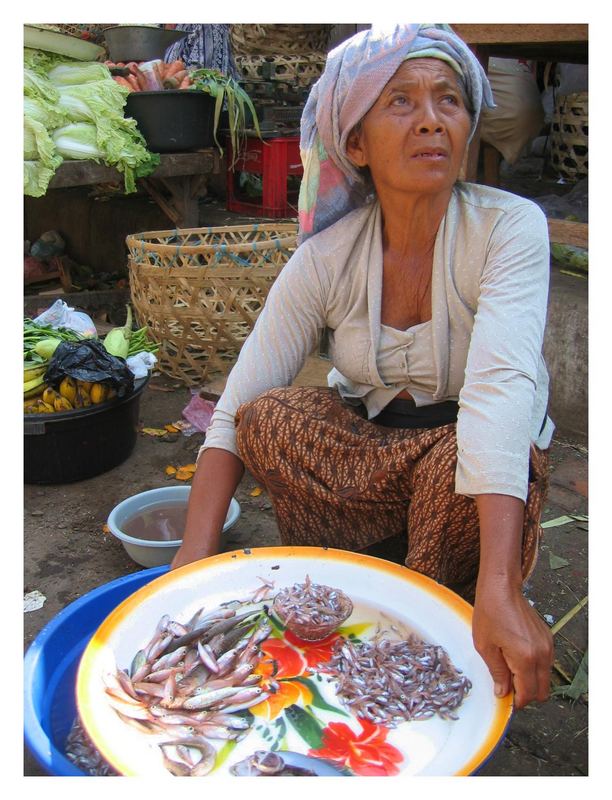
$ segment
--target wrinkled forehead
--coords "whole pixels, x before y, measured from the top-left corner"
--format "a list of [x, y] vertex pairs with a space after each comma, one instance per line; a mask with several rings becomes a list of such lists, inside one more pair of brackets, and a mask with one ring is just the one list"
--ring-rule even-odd
[[445, 81], [453, 86], [466, 87], [462, 76], [446, 61], [433, 57], [425, 57], [421, 58], [411, 58], [403, 61], [388, 82], [387, 85], [400, 80], [407, 82], [421, 83], [423, 80], [441, 82]]
[[445, 60], [434, 57], [424, 57], [404, 60], [382, 90], [379, 99], [392, 87], [400, 84], [409, 88], [412, 85], [416, 87], [425, 83], [430, 85], [434, 88], [442, 88], [446, 86], [458, 89], [461, 93], [463, 101], [470, 114], [472, 113], [472, 106], [464, 78]]

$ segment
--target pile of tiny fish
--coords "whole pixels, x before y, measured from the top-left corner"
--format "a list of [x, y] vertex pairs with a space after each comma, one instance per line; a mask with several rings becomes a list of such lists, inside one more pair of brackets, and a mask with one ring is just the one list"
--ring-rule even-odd
[[[185, 625], [170, 619], [169, 614], [162, 617], [150, 642], [134, 656], [129, 672], [119, 669], [105, 678], [107, 698], [122, 720], [145, 734], [162, 734], [167, 738], [159, 744], [165, 766], [173, 775], [196, 776], [207, 774], [214, 766], [215, 750], [206, 739], [240, 740], [248, 734], [251, 722], [242, 712], [267, 698], [269, 694], [259, 685], [262, 677], [254, 672], [260, 657], [259, 644], [270, 635], [272, 628], [260, 606], [238, 615], [235, 609], [222, 606], [202, 616], [202, 609]], [[193, 749], [200, 758], [193, 758]]]
[[[324, 585], [313, 583], [307, 575], [304, 583], [298, 583], [280, 590], [274, 599], [273, 608], [275, 612], [286, 626], [295, 633], [309, 639], [316, 638], [316, 632], [327, 628], [331, 631], [345, 620], [352, 612], [353, 606], [350, 598], [340, 590]], [[309, 630], [314, 634], [309, 636]]]
[[256, 751], [254, 754], [233, 765], [230, 769], [231, 774], [237, 776], [257, 777], [316, 776], [316, 772], [305, 768], [286, 764], [282, 757], [278, 752], [268, 751]]
[[413, 634], [406, 640], [394, 641], [379, 634], [369, 641], [355, 644], [349, 640], [339, 640], [330, 661], [316, 668], [335, 678], [337, 682], [337, 694], [341, 701], [357, 715], [374, 723], [393, 728], [406, 721], [431, 718], [436, 714], [443, 719], [459, 719], [453, 713], [471, 689], [472, 683], [453, 664], [443, 647], [425, 643]]
[[86, 774], [97, 777], [110, 776], [117, 776], [118, 774], [104, 758], [95, 747], [85, 732], [78, 717], [76, 717], [66, 740], [64, 751], [67, 758], [79, 769]]

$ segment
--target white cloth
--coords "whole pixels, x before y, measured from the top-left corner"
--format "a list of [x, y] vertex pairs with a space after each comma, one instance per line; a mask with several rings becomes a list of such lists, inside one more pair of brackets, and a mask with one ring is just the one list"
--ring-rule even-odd
[[[460, 406], [457, 425], [458, 455], [455, 490], [461, 494], [502, 493], [526, 499], [530, 441], [543, 448], [549, 445], [554, 427], [548, 417], [543, 429], [548, 397], [548, 376], [541, 353], [546, 315], [550, 264], [546, 217], [534, 202], [494, 188], [474, 184], [458, 183], [437, 234], [433, 258], [430, 385], [435, 386], [432, 402], [458, 398]], [[372, 419], [411, 381], [409, 358], [405, 360], [405, 370], [390, 383], [383, 380], [388, 366], [378, 360], [381, 343], [382, 241], [380, 205], [375, 202], [356, 210], [299, 246], [277, 279], [253, 331], [245, 343], [216, 408], [203, 448], [216, 447], [236, 453], [234, 415], [240, 404], [253, 399], [269, 388], [291, 385], [326, 326], [329, 330], [330, 352], [334, 366], [327, 380], [346, 397], [361, 397]]]

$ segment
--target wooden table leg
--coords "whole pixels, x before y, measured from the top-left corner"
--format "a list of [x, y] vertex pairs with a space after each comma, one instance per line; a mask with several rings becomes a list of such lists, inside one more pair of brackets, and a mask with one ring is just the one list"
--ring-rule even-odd
[[488, 186], [499, 187], [499, 170], [501, 159], [501, 153], [493, 146], [487, 143], [483, 143], [483, 183]]
[[177, 228], [194, 228], [199, 226], [199, 211], [198, 198], [206, 193], [206, 175], [181, 176], [155, 179], [153, 178], [141, 179], [142, 184], [149, 194]]

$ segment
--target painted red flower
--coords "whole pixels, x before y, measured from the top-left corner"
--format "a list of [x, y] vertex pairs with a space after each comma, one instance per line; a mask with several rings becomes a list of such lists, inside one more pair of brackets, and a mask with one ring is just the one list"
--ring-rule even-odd
[[288, 630], [284, 630], [284, 639], [293, 646], [300, 649], [307, 663], [308, 667], [315, 667], [319, 664], [327, 662], [331, 659], [333, 650], [335, 645], [338, 640], [344, 638], [338, 633], [333, 633], [324, 639], [319, 641], [314, 642], [301, 639]]
[[297, 703], [308, 705], [313, 701], [312, 693], [305, 685], [290, 679], [303, 676], [308, 665], [304, 656], [299, 650], [282, 640], [274, 638], [268, 638], [260, 645], [264, 655], [253, 672], [262, 676], [261, 687], [266, 688], [272, 680], [276, 685], [276, 689], [262, 702], [250, 708], [252, 714], [272, 721], [286, 708]]
[[309, 755], [328, 759], [339, 765], [349, 767], [356, 775], [369, 776], [384, 776], [399, 774], [399, 765], [403, 760], [403, 756], [399, 750], [385, 741], [390, 730], [359, 718], [362, 732], [357, 734], [344, 723], [329, 723], [323, 731], [323, 748], [309, 751]]

